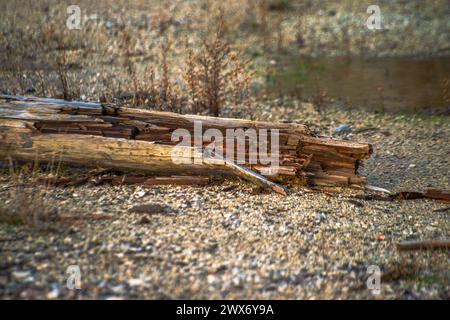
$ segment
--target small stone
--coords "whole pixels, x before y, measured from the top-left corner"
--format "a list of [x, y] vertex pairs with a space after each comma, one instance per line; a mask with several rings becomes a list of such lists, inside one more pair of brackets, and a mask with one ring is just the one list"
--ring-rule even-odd
[[145, 216], [141, 218], [139, 222], [141, 224], [145, 224], [143, 225], [151, 223], [151, 220], [147, 217]]
[[123, 244], [120, 244], [120, 249], [123, 251], [128, 251], [130, 249], [130, 245], [125, 243], [121, 243]]
[[349, 134], [352, 130], [350, 126], [346, 124], [342, 124], [335, 128], [334, 133], [336, 135], [344, 135]]
[[376, 240], [378, 241], [382, 241], [385, 240], [385, 236], [381, 234], [377, 234], [376, 236]]
[[21, 281], [22, 281], [26, 279], [31, 276], [31, 272], [29, 271], [14, 271], [12, 274], [15, 279]]
[[113, 292], [116, 293], [123, 293], [125, 288], [124, 289], [124, 285], [120, 284], [119, 285], [113, 286], [110, 287]]
[[172, 208], [168, 206], [164, 205], [156, 204], [150, 203], [152, 204], [147, 204], [135, 206], [128, 210], [132, 213], [149, 214], [166, 214], [171, 212]]
[[55, 287], [46, 295], [47, 299], [54, 299], [58, 298], [60, 293], [58, 288], [56, 287]]
[[108, 296], [104, 299], [107, 300], [125, 300], [125, 298], [121, 296]]
[[135, 193], [135, 197], [140, 198], [144, 197], [147, 193], [145, 190], [140, 190]]
[[100, 208], [98, 208], [96, 212], [93, 213], [96, 215], [104, 215], [108, 213], [110, 211], [106, 208], [102, 207]]
[[129, 286], [134, 287], [139, 286], [143, 286], [145, 283], [144, 279], [140, 278], [131, 278], [133, 279], [129, 279], [128, 282]]
[[207, 281], [209, 285], [213, 286], [217, 284], [218, 282], [218, 280], [216, 276], [212, 275], [208, 275], [207, 277]]

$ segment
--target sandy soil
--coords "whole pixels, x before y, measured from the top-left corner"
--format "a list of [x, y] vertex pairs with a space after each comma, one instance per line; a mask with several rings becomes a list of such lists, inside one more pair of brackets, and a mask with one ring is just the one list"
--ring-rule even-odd
[[[35, 228], [18, 225], [0, 224], [0, 297], [5, 298], [94, 298], [235, 299], [316, 299], [320, 298], [403, 299], [450, 299], [449, 251], [399, 253], [394, 245], [400, 241], [415, 239], [445, 239], [450, 237], [450, 225], [448, 204], [428, 200], [396, 201], [392, 202], [360, 200], [352, 197], [366, 192], [346, 189], [335, 192], [314, 192], [302, 187], [293, 188], [287, 197], [271, 193], [258, 194], [247, 184], [229, 181], [205, 187], [86, 186], [65, 188], [48, 188], [45, 193], [49, 205], [57, 208], [59, 215], [82, 218], [73, 223], [59, 225], [55, 231], [40, 231]], [[315, 129], [324, 133], [342, 123], [351, 124], [354, 133], [363, 128], [377, 127], [372, 130], [351, 134], [349, 138], [374, 143], [375, 155], [366, 162], [362, 172], [370, 178], [368, 183], [394, 190], [422, 190], [428, 187], [449, 189], [449, 147], [450, 127], [448, 120], [371, 114], [330, 108], [320, 120], [307, 103], [288, 107], [279, 107], [266, 103], [252, 111], [253, 118], [320, 123]], [[375, 294], [367, 288], [367, 267], [377, 265], [382, 271], [380, 294]], [[69, 265], [78, 265], [81, 270], [81, 290], [71, 290], [66, 287]], [[159, 214], [130, 213], [129, 209], [140, 204], [157, 204], [167, 206], [169, 210]], [[12, 201], [11, 192], [1, 189], [0, 198], [6, 204]], [[11, 185], [4, 170], [2, 187]]]
[[[449, 204], [427, 200], [397, 201], [391, 202], [355, 199], [365, 191], [347, 189], [314, 191], [301, 187], [292, 188], [287, 197], [271, 193], [257, 193], [249, 184], [227, 181], [204, 187], [85, 186], [64, 188], [25, 187], [17, 190], [26, 197], [35, 189], [59, 221], [37, 228], [35, 224], [0, 223], [0, 298], [88, 299], [93, 298], [234, 299], [319, 299], [346, 298], [369, 299], [450, 299], [450, 251], [398, 253], [395, 243], [413, 239], [450, 239]], [[97, 15], [96, 22], [89, 21], [79, 32], [66, 31], [66, 4], [55, 0], [40, 1], [0, 1], [0, 11], [6, 15], [0, 22], [0, 46], [9, 53], [0, 55], [0, 91], [58, 97], [62, 94], [55, 63], [60, 50], [57, 39], [62, 37], [67, 47], [69, 86], [78, 90], [80, 99], [97, 100], [105, 91], [130, 90], [132, 81], [123, 64], [124, 49], [119, 46], [122, 29], [129, 28], [133, 38], [130, 58], [140, 71], [149, 66], [161, 69], [161, 39], [172, 38], [176, 40], [168, 57], [174, 84], [179, 79], [186, 48], [186, 35], [192, 36], [192, 46], [207, 29], [214, 15], [194, 1], [173, 2], [115, 1], [79, 1], [84, 16]], [[250, 1], [228, 1], [226, 16], [233, 49], [243, 49], [246, 55], [254, 57], [257, 79], [264, 79], [266, 64], [280, 52], [309, 55], [415, 56], [448, 54], [450, 35], [448, 31], [449, 1], [433, 1], [424, 6], [422, 1], [380, 1], [385, 30], [372, 31], [365, 28], [366, 10], [371, 1], [302, 1], [303, 5], [262, 12]], [[320, 117], [309, 104], [287, 101], [253, 101], [248, 108], [227, 106], [222, 115], [273, 121], [299, 121], [326, 135], [343, 122], [353, 127], [349, 139], [373, 142], [375, 153], [361, 169], [371, 184], [393, 190], [450, 189], [450, 124], [447, 117], [398, 116], [350, 110], [331, 105]], [[15, 177], [4, 167], [0, 174], [0, 215], [18, 199]], [[381, 294], [375, 294], [367, 288], [368, 266], [377, 265], [381, 271]], [[128, 209], [141, 204], [167, 205], [168, 210], [157, 214], [130, 213]], [[81, 270], [81, 289], [75, 290], [67, 288], [68, 268], [76, 264]], [[64, 169], [63, 174], [77, 176], [81, 171]], [[28, 213], [40, 215], [42, 211], [31, 206]], [[122, 27], [121, 12], [125, 7], [127, 18]]]

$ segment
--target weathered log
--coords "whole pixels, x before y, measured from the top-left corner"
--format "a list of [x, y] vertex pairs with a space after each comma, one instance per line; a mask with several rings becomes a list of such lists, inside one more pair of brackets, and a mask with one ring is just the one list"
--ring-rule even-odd
[[450, 240], [424, 240], [418, 241], [420, 240], [416, 241], [408, 241], [402, 242], [397, 244], [397, 249], [400, 251], [406, 251], [427, 250], [439, 250], [450, 249]]
[[[158, 175], [220, 176], [237, 174], [255, 181], [263, 182], [278, 192], [284, 193], [274, 182], [280, 182], [289, 184], [334, 185], [348, 186], [365, 184], [365, 178], [359, 175], [357, 171], [361, 160], [369, 158], [372, 150], [369, 144], [334, 139], [330, 137], [317, 136], [305, 126], [297, 123], [275, 123], [170, 113], [118, 107], [89, 102], [71, 102], [54, 99], [0, 95], [0, 158], [10, 157], [20, 160], [60, 161], [66, 163], [78, 165], [117, 169], [127, 171], [137, 171]], [[224, 133], [228, 129], [256, 129], [279, 130], [279, 164], [276, 175], [268, 175], [267, 170], [268, 166], [261, 163], [238, 165], [233, 161], [225, 161], [209, 158], [200, 163], [186, 161], [204, 153], [196, 147], [177, 147], [174, 161], [174, 143], [171, 138], [174, 130], [182, 128], [194, 133], [194, 123], [198, 121], [202, 122], [202, 134], [208, 129], [216, 129]], [[244, 154], [247, 158], [253, 153], [247, 145], [244, 150], [235, 153], [235, 157]], [[266, 144], [271, 148], [271, 141]], [[205, 142], [200, 148], [205, 148]]]

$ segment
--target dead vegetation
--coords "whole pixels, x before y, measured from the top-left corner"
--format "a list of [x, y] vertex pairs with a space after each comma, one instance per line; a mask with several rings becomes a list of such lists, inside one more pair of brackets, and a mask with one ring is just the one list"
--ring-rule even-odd
[[15, 225], [22, 225], [41, 231], [47, 231], [54, 228], [54, 224], [58, 219], [58, 213], [57, 209], [50, 206], [46, 203], [44, 190], [39, 188], [23, 188], [19, 187], [12, 191], [11, 190], [10, 200], [9, 202], [0, 206], [0, 222]]
[[[155, 43], [153, 48], [146, 52], [136, 50], [139, 40], [135, 36], [122, 15], [117, 38], [117, 57], [113, 58], [114, 66], [121, 66], [125, 71], [127, 81], [114, 84], [111, 73], [103, 74], [102, 79], [105, 89], [100, 93], [99, 100], [105, 103], [116, 103], [124, 106], [184, 113], [198, 113], [218, 115], [224, 103], [242, 104], [249, 96], [249, 88], [252, 74], [249, 70], [250, 60], [242, 58], [242, 52], [231, 49], [225, 33], [225, 18], [221, 10], [214, 19], [219, 21], [213, 33], [203, 36], [200, 41], [201, 45], [195, 49], [193, 45], [185, 43], [184, 51], [186, 55], [180, 58], [182, 67], [178, 68], [173, 64], [174, 46], [180, 44], [175, 42], [170, 35], [163, 33]], [[64, 55], [58, 61], [63, 62], [58, 64], [58, 73], [63, 90], [63, 96], [72, 98], [72, 94], [67, 94], [67, 78], [62, 71], [67, 70]], [[149, 56], [155, 59], [153, 63], [142, 68], [135, 58], [141, 55]], [[161, 30], [162, 20], [158, 26]]]
[[76, 209], [65, 210], [59, 205], [55, 203], [51, 195], [56, 187], [61, 187], [78, 186], [84, 183], [90, 179], [93, 180], [100, 174], [104, 173], [104, 171], [87, 172], [85, 177], [80, 178], [78, 173], [72, 172], [68, 167], [64, 167], [60, 159], [54, 156], [51, 160], [45, 163], [41, 163], [35, 159], [34, 161], [25, 163], [16, 161], [11, 158], [1, 164], [8, 163], [7, 168], [1, 167], [1, 173], [8, 175], [8, 183], [1, 188], [0, 193], [8, 199], [0, 204], [0, 224], [5, 224], [13, 226], [21, 226], [33, 231], [48, 233], [48, 232], [55, 233], [66, 232], [72, 227], [85, 221], [94, 220], [109, 219], [109, 216], [97, 214], [82, 214]]
[[[447, 283], [450, 275], [448, 271], [447, 264], [445, 256], [445, 252], [434, 251], [432, 252], [420, 252], [412, 253], [410, 252], [404, 253], [391, 262], [382, 273], [381, 281], [383, 283], [404, 282], [405, 284], [409, 283], [415, 285], [429, 285], [433, 283]], [[427, 261], [431, 260], [435, 262], [432, 264], [417, 263], [421, 256], [427, 256]]]
[[56, 223], [59, 219], [59, 213], [57, 208], [49, 204], [47, 197], [48, 185], [41, 185], [37, 183], [37, 177], [43, 173], [37, 164], [29, 164], [21, 166], [15, 166], [13, 162], [10, 162], [10, 180], [12, 184], [9, 188], [3, 189], [0, 192], [8, 192], [8, 200], [0, 205], [0, 223], [4, 223], [12, 225], [22, 225], [35, 230], [42, 231], [49, 231], [56, 230]]
[[[288, 1], [263, 1], [243, 3], [233, 1], [225, 6], [213, 1], [205, 1], [198, 7], [178, 2], [170, 7], [157, 2], [153, 8], [154, 15], [143, 14], [140, 18], [121, 12], [113, 15], [100, 4], [94, 6], [88, 1], [79, 5], [82, 9], [82, 27], [78, 30], [68, 30], [65, 26], [67, 15], [64, 5], [38, 6], [33, 9], [46, 14], [29, 20], [30, 25], [24, 26], [12, 17], [10, 30], [2, 29], [7, 56], [2, 65], [10, 62], [9, 71], [1, 84], [1, 93], [14, 94], [29, 94], [73, 100], [98, 100], [104, 103], [116, 103], [124, 106], [187, 113], [198, 113], [218, 116], [224, 104], [244, 107], [250, 95], [250, 84], [255, 74], [255, 64], [249, 59], [251, 50], [236, 34], [257, 28], [261, 40], [257, 50], [263, 52], [265, 63], [269, 61], [269, 56], [282, 50], [287, 42], [282, 24], [284, 20], [280, 15], [292, 10], [306, 10], [303, 1], [293, 6]], [[143, 4], [133, 4], [136, 8], [149, 9]], [[100, 12], [96, 18], [89, 18], [91, 12]]]
[[249, 97], [249, 87], [251, 78], [251, 74], [247, 70], [250, 60], [240, 61], [241, 52], [231, 51], [230, 46], [224, 35], [225, 23], [223, 13], [220, 13], [218, 18], [219, 22], [213, 35], [207, 38], [203, 38], [200, 50], [188, 49], [187, 69], [184, 77], [189, 87], [189, 102], [194, 113], [205, 110], [214, 116], [219, 116], [222, 105], [227, 101], [236, 104], [242, 103], [245, 99]]

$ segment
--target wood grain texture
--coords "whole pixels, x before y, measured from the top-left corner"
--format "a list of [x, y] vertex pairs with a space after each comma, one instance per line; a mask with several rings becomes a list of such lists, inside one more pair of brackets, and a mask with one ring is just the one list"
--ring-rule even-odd
[[[124, 108], [96, 103], [70, 102], [54, 99], [8, 96], [0, 95], [0, 158], [10, 157], [22, 160], [60, 161], [77, 165], [138, 171], [161, 176], [161, 172], [169, 175], [184, 174], [200, 176], [240, 174], [247, 175], [246, 169], [265, 175], [271, 181], [290, 184], [329, 185], [349, 186], [353, 184], [364, 185], [366, 179], [357, 173], [361, 161], [369, 158], [373, 148], [368, 144], [317, 136], [306, 126], [295, 123], [276, 123], [193, 115], [183, 115], [174, 113]], [[201, 164], [177, 164], [172, 161], [175, 142], [171, 140], [173, 130], [181, 128], [193, 133], [195, 121], [201, 121], [203, 133], [208, 129], [214, 128], [225, 134], [226, 129], [263, 129], [279, 131], [280, 166], [276, 175], [267, 174], [267, 165], [259, 164], [245, 164], [241, 167], [234, 167], [221, 161], [210, 159]], [[177, 147], [176, 159], [186, 161], [201, 151], [190, 147], [181, 148]], [[235, 157], [243, 154], [246, 158], [255, 153], [247, 147], [235, 153]], [[203, 148], [209, 143], [203, 142]]]

